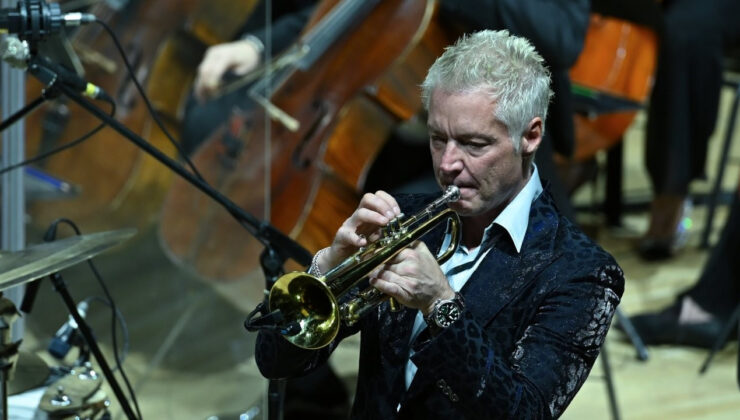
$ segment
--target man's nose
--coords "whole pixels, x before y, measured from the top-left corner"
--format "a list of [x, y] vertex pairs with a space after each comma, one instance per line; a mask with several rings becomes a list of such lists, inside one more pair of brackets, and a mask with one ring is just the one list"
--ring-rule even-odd
[[453, 140], [449, 140], [446, 144], [442, 156], [440, 163], [440, 169], [446, 172], [457, 172], [462, 170], [463, 166], [462, 158], [462, 154], [458, 144]]

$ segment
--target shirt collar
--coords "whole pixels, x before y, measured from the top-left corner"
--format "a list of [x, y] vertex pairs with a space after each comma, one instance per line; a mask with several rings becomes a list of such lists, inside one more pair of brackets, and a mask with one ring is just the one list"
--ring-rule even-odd
[[538, 173], [537, 166], [533, 163], [533, 171], [528, 182], [525, 186], [486, 229], [484, 237], [489, 236], [493, 224], [497, 224], [507, 231], [517, 251], [520, 252], [527, 229], [528, 225], [531, 206], [534, 200], [542, 193], [543, 189]]

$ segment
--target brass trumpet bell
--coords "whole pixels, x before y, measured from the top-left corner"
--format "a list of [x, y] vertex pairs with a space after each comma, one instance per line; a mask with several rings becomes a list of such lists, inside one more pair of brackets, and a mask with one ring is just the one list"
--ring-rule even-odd
[[[286, 318], [298, 323], [301, 329], [301, 333], [286, 337], [292, 344], [305, 349], [317, 349], [328, 345], [337, 335], [340, 325], [340, 319], [336, 314], [338, 310], [338, 304], [336, 298], [324, 280], [303, 272], [292, 272], [280, 277], [274, 284], [270, 290], [269, 299], [269, 307], [273, 310], [280, 308]], [[290, 313], [286, 314], [286, 307]]]

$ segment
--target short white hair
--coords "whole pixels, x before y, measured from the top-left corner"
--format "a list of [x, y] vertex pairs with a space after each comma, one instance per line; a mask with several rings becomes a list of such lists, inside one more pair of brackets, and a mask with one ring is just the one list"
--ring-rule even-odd
[[545, 67], [544, 60], [527, 39], [512, 35], [506, 30], [483, 30], [462, 37], [453, 45], [446, 48], [444, 53], [431, 66], [422, 85], [422, 99], [425, 109], [429, 109], [430, 98], [433, 91], [437, 89], [453, 92], [488, 91], [496, 104], [494, 116], [506, 126], [517, 151], [519, 150], [519, 139], [525, 132], [530, 121], [537, 116], [543, 119], [542, 134], [550, 100], [553, 94], [550, 88], [550, 71]]

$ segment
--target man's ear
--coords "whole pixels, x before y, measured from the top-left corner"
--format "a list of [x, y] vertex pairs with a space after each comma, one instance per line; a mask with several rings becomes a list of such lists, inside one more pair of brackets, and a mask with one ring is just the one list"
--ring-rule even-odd
[[534, 117], [529, 123], [522, 137], [521, 150], [522, 156], [527, 157], [532, 155], [537, 149], [542, 141], [543, 129], [543, 120], [539, 117]]

